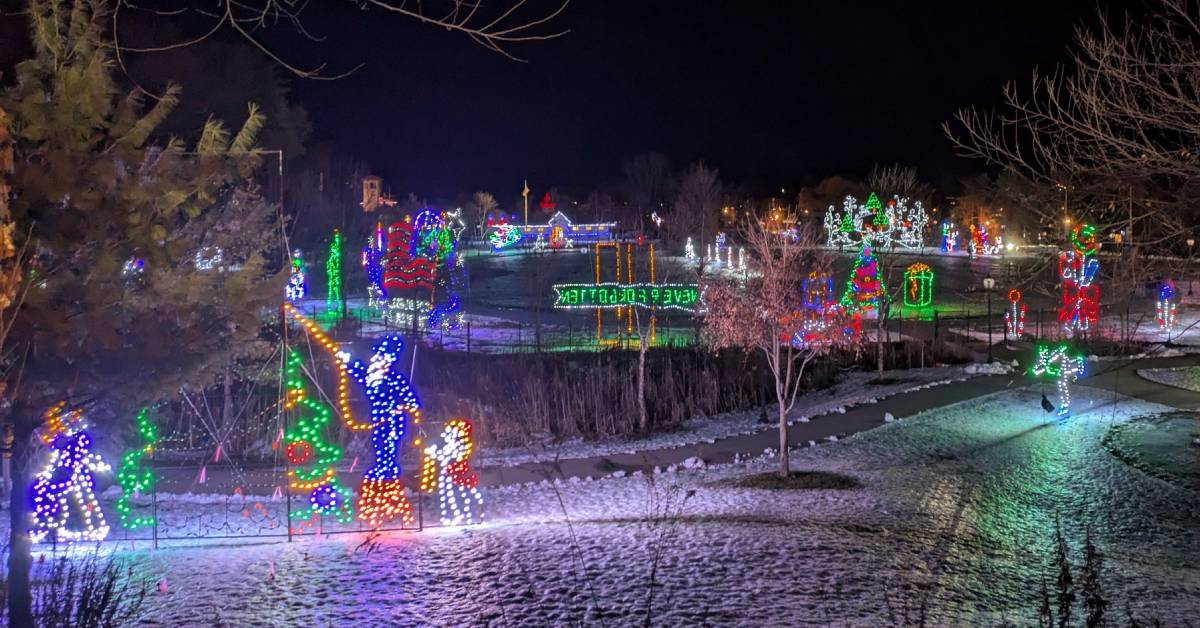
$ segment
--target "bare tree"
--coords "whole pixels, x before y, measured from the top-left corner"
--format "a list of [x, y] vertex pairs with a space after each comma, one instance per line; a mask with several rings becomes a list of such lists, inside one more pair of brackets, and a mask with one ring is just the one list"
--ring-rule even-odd
[[680, 177], [678, 191], [671, 211], [666, 217], [665, 229], [672, 239], [679, 241], [698, 233], [700, 243], [709, 242], [715, 234], [723, 195], [723, 189], [717, 170], [708, 167], [700, 162], [687, 168]]
[[[904, 285], [903, 281], [897, 281], [898, 277], [899, 258], [892, 247], [872, 246], [871, 250], [877, 261], [880, 277], [884, 286], [888, 287], [881, 295], [877, 309], [876, 330], [877, 376], [882, 379], [885, 364], [884, 355], [884, 344], [891, 304], [896, 296], [900, 295]], [[897, 196], [927, 203], [932, 195], [932, 189], [920, 180], [915, 168], [894, 164], [886, 167], [874, 166], [867, 179], [868, 187], [885, 200]]]
[[1044, 225], [1059, 227], [1071, 220], [1070, 206], [1082, 206], [1101, 227], [1121, 225], [1125, 242], [1143, 246], [1167, 243], [1179, 248], [1181, 234], [1191, 231], [1198, 213], [1194, 201], [1200, 189], [1200, 86], [1194, 71], [1200, 64], [1200, 6], [1193, 0], [1156, 0], [1143, 24], [1126, 17], [1120, 27], [1102, 13], [1097, 29], [1077, 28], [1068, 65], [1049, 74], [1034, 73], [1028, 94], [1011, 84], [1004, 87], [1004, 105], [1000, 111], [963, 109], [943, 129], [962, 154], [990, 162], [1040, 187], [1044, 201], [1028, 208], [1041, 214]]
[[932, 188], [921, 181], [915, 168], [902, 166], [898, 163], [883, 168], [876, 164], [867, 178], [867, 185], [869, 189], [878, 193], [886, 199], [895, 196], [899, 196], [928, 203], [932, 195]]
[[858, 338], [844, 333], [845, 321], [840, 309], [834, 307], [822, 314], [818, 325], [808, 327], [805, 342], [793, 341], [805, 320], [801, 278], [811, 272], [828, 273], [832, 264], [832, 254], [821, 248], [819, 236], [811, 226], [801, 224], [798, 240], [774, 234], [758, 221], [750, 220], [743, 224], [741, 234], [760, 274], [743, 283], [711, 282], [706, 285], [705, 299], [708, 309], [705, 325], [708, 338], [715, 348], [732, 347], [761, 352], [773, 376], [778, 412], [780, 476], [787, 477], [790, 472], [788, 449], [787, 416], [796, 404], [806, 368], [815, 359], [833, 350], [855, 346]]
[[491, 193], [484, 191], [477, 191], [472, 195], [472, 199], [470, 205], [473, 206], [473, 215], [468, 217], [470, 219], [473, 226], [477, 227], [479, 236], [482, 237], [485, 231], [489, 214], [498, 207], [498, 203], [495, 198]]
[[[323, 63], [307, 69], [284, 57], [273, 27], [283, 25], [292, 29], [292, 35], [308, 42], [318, 42], [322, 39], [310, 33], [304, 14], [310, 3], [293, 0], [235, 0], [147, 1], [115, 0], [112, 18], [114, 46], [118, 63], [122, 63], [122, 54], [132, 52], [159, 52], [188, 46], [207, 39], [223, 31], [230, 31], [297, 76], [313, 79], [331, 79], [345, 76], [359, 68], [328, 74]], [[531, 10], [526, 0], [506, 0], [493, 4], [468, 0], [445, 0], [441, 2], [424, 2], [409, 0], [359, 0], [353, 3], [341, 3], [346, 11], [376, 10], [461, 34], [487, 49], [514, 60], [521, 61], [512, 51], [513, 47], [525, 43], [552, 39], [566, 34], [567, 30], [557, 30], [549, 26], [566, 8], [570, 0], [554, 1], [547, 11]], [[125, 45], [116, 35], [122, 12], [135, 12], [164, 17], [183, 16], [204, 22], [205, 26], [199, 35], [175, 42], [152, 46]]]
[[637, 212], [639, 227], [644, 226], [643, 221], [651, 212], [661, 209], [660, 205], [668, 199], [671, 177], [669, 160], [661, 153], [651, 152], [632, 157], [623, 164], [624, 184], [629, 200]]

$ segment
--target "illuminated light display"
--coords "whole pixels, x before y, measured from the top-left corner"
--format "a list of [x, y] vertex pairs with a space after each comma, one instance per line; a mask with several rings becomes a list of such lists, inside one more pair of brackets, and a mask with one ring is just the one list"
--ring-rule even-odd
[[349, 385], [350, 377], [337, 344], [329, 338], [317, 324], [303, 315], [291, 303], [284, 303], [283, 308], [285, 313], [291, 316], [305, 331], [312, 338], [332, 357], [338, 365], [337, 404], [344, 424], [352, 430], [363, 431], [372, 429], [373, 424], [369, 422], [360, 422], [356, 421], [349, 405]]
[[342, 307], [342, 236], [339, 230], [335, 230], [331, 240], [326, 265], [326, 276], [327, 284], [326, 303], [327, 309], [340, 311]]
[[648, 308], [673, 308], [693, 312], [703, 308], [700, 286], [696, 284], [663, 284], [639, 283], [629, 284], [610, 282], [599, 283], [555, 284], [553, 288], [558, 296], [553, 306], [559, 309], [582, 308], [597, 308], [604, 309], [637, 306]]
[[371, 526], [378, 527], [397, 518], [406, 524], [414, 522], [412, 509], [404, 487], [399, 459], [401, 446], [410, 418], [414, 425], [420, 422], [420, 404], [414, 391], [398, 366], [400, 354], [403, 349], [403, 342], [399, 336], [384, 336], [374, 344], [372, 357], [367, 365], [357, 359], [346, 366], [350, 376], [362, 386], [371, 408], [371, 443], [375, 457], [373, 464], [364, 473], [360, 486], [358, 503], [359, 519]]
[[417, 214], [413, 222], [413, 226], [410, 245], [410, 256], [414, 258], [423, 258], [437, 261], [450, 253], [453, 247], [453, 235], [440, 214], [431, 208], [426, 208]]
[[296, 302], [303, 299], [307, 296], [307, 280], [303, 268], [303, 263], [301, 257], [301, 252], [298, 250], [293, 253], [291, 263], [292, 269], [287, 286], [285, 288], [285, 296], [288, 302]]
[[1036, 361], [1031, 370], [1036, 377], [1050, 377], [1057, 378], [1057, 385], [1059, 397], [1059, 405], [1057, 416], [1066, 417], [1070, 415], [1070, 384], [1083, 376], [1086, 370], [1086, 361], [1083, 356], [1073, 352], [1069, 346], [1064, 344], [1053, 348], [1040, 344]]
[[342, 456], [342, 450], [325, 439], [323, 432], [327, 430], [332, 416], [331, 410], [308, 395], [301, 371], [302, 358], [298, 351], [290, 350], [286, 358], [284, 374], [286, 396], [283, 409], [293, 411], [296, 416], [295, 424], [285, 432], [285, 454], [291, 466], [288, 470], [289, 490], [308, 495], [309, 508], [291, 512], [292, 518], [306, 518], [330, 514], [343, 523], [351, 521], [350, 493], [340, 485], [335, 467]]
[[687, 261], [692, 262], [697, 261], [697, 256], [691, 235], [687, 239], [685, 246], [685, 251], [684, 256]]
[[870, 244], [864, 242], [862, 250], [858, 257], [847, 281], [845, 290], [840, 301], [841, 306], [851, 313], [878, 308], [880, 300], [886, 288], [878, 273], [878, 262], [872, 253]]
[[445, 525], [468, 525], [483, 522], [482, 497], [479, 490], [479, 478], [469, 466], [469, 459], [475, 447], [472, 424], [464, 419], [453, 419], [446, 423], [441, 434], [442, 446], [432, 445], [424, 449], [425, 457], [422, 467], [421, 482], [421, 492], [432, 492], [436, 489], [439, 500], [441, 523]]
[[419, 323], [428, 322], [432, 307], [428, 300], [419, 300], [394, 297], [388, 300], [382, 312], [382, 316], [385, 321], [398, 327], [409, 328]]
[[665, 221], [656, 211], [653, 211], [650, 218], [654, 223], [656, 227], [661, 227]]
[[1160, 331], [1170, 334], [1175, 324], [1176, 316], [1176, 305], [1173, 300], [1175, 293], [1174, 282], [1168, 279], [1160, 284], [1158, 291], [1158, 297], [1156, 303], [1156, 321]]
[[388, 227], [387, 242], [387, 251], [384, 256], [383, 269], [384, 290], [390, 298], [404, 298], [428, 300], [434, 288], [435, 263], [430, 259], [422, 257], [413, 258], [412, 253], [413, 228], [408, 221], [394, 223]]
[[804, 305], [806, 309], [823, 311], [833, 300], [833, 282], [829, 275], [823, 273], [811, 272], [802, 282], [802, 291], [804, 295]]
[[1095, 227], [1088, 224], [1079, 224], [1071, 232], [1071, 247], [1059, 255], [1059, 275], [1062, 281], [1062, 304], [1059, 311], [1059, 321], [1070, 335], [1078, 331], [1086, 331], [1098, 318], [1099, 288], [1094, 282], [1099, 268], [1099, 262], [1095, 255], [1100, 246], [1095, 234]]
[[873, 191], [861, 206], [855, 197], [849, 195], [844, 199], [840, 213], [833, 205], [828, 208], [824, 218], [824, 226], [827, 232], [827, 242], [829, 246], [836, 247], [866, 243], [887, 247], [920, 248], [924, 246], [924, 234], [928, 224], [928, 215], [921, 203], [897, 196], [890, 199], [885, 205]]
[[944, 221], [941, 226], [941, 251], [945, 253], [953, 253], [958, 251], [958, 240], [959, 234], [958, 230], [952, 222]]
[[[31, 542], [38, 543], [52, 535], [59, 541], [99, 541], [107, 537], [109, 529], [95, 495], [95, 474], [111, 470], [98, 454], [90, 453], [93, 443], [80, 412], [74, 409], [64, 415], [65, 402], [59, 402], [45, 413], [46, 423], [40, 437], [51, 449], [51, 460], [34, 478], [30, 490], [32, 501], [32, 527], [29, 532]], [[73, 503], [77, 512], [78, 529], [68, 527]]]
[[851, 341], [861, 335], [861, 315], [857, 313], [848, 314], [839, 304], [829, 303], [821, 308], [806, 308], [802, 311], [784, 319], [783, 324], [784, 332], [782, 340], [789, 341], [794, 348], [803, 350], [826, 347], [840, 341]]
[[905, 305], [911, 307], [925, 307], [932, 304], [934, 273], [931, 267], [924, 263], [918, 262], [909, 266], [905, 272], [905, 288], [903, 298]]
[[1003, 244], [1001, 236], [997, 236], [993, 239], [989, 233], [986, 225], [979, 226], [973, 224], [970, 226], [971, 234], [971, 239], [969, 243], [969, 251], [972, 256], [979, 255], [997, 255], [1002, 250]]
[[156, 426], [149, 420], [149, 408], [142, 408], [136, 417], [136, 429], [142, 441], [142, 446], [124, 453], [116, 478], [122, 493], [115, 503], [115, 508], [118, 512], [120, 524], [127, 529], [132, 530], [142, 527], [154, 526], [157, 520], [152, 516], [133, 516], [130, 500], [153, 490], [155, 479], [153, 469], [144, 466], [147, 459], [151, 456], [158, 439]]
[[515, 225], [505, 223], [501, 223], [494, 226], [489, 232], [487, 237], [490, 244], [494, 251], [499, 251], [510, 247], [517, 244], [522, 238], [523, 233], [520, 228]]
[[1005, 321], [1008, 335], [1018, 339], [1022, 337], [1024, 333], [1026, 310], [1026, 305], [1021, 300], [1022, 296], [1019, 290], [1013, 289], [1006, 295], [1011, 304], [1005, 314]]
[[[431, 329], [454, 330], [462, 324], [463, 316], [459, 292], [462, 288], [465, 272], [464, 258], [458, 253], [458, 235], [463, 231], [455, 225], [465, 227], [456, 213], [447, 215], [448, 220], [428, 209], [421, 212], [416, 218], [411, 252], [413, 259], [425, 259], [431, 261], [434, 267], [433, 271], [434, 287], [428, 307], [424, 312], [426, 326]], [[410, 308], [408, 312], [414, 312], [422, 308]], [[396, 321], [403, 325], [408, 321]]]
[[123, 277], [132, 278], [139, 278], [144, 274], [145, 264], [145, 259], [136, 256], [130, 258], [125, 261], [121, 273]]
[[220, 270], [224, 262], [223, 250], [218, 246], [207, 246], [200, 249], [195, 253], [194, 260], [194, 267], [199, 271]]
[[566, 215], [559, 210], [544, 224], [533, 224], [517, 225], [521, 241], [535, 242], [540, 239], [547, 245], [553, 248], [565, 248], [578, 244], [590, 244], [600, 242], [609, 242], [613, 240], [612, 230], [617, 223], [613, 222], [578, 224], [573, 223]]
[[378, 308], [382, 306], [386, 299], [386, 292], [383, 281], [383, 258], [386, 251], [382, 223], [377, 223], [376, 228], [362, 252], [362, 263], [367, 277], [368, 307]]

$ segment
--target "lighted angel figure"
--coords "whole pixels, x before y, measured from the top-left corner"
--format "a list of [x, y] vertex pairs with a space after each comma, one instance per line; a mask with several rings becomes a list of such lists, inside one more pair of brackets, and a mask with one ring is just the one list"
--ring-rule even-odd
[[464, 419], [453, 419], [444, 425], [441, 446], [433, 445], [426, 448], [422, 472], [422, 492], [431, 492], [436, 488], [439, 499], [441, 522], [445, 525], [468, 525], [483, 522], [482, 498], [478, 488], [479, 482], [478, 475], [469, 467], [469, 459], [474, 449], [471, 423]]

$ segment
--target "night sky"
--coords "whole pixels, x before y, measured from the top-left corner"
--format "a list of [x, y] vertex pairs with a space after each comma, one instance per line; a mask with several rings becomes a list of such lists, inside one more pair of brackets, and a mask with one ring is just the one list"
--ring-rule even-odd
[[751, 183], [762, 189], [793, 186], [834, 174], [863, 175], [873, 163], [900, 162], [917, 166], [923, 177], [938, 186], [983, 166], [955, 157], [939, 126], [960, 106], [997, 103], [1004, 81], [1028, 81], [1032, 67], [1061, 63], [1075, 23], [1095, 20], [1095, 1], [933, 2], [618, 2], [575, 0], [558, 23], [572, 31], [560, 39], [517, 48], [528, 63], [511, 62], [456, 35], [393, 19], [345, 15], [354, 38], [343, 36], [335, 25], [327, 30], [331, 40], [349, 45], [330, 58], [332, 71], [361, 59], [368, 64], [354, 76], [335, 82], [297, 84], [297, 93], [312, 115], [315, 139], [330, 139], [360, 155], [396, 188], [436, 196], [469, 189], [518, 190], [523, 176], [539, 184], [583, 188], [618, 180], [623, 158], [649, 149], [664, 152], [677, 166], [699, 158], [719, 168], [724, 179]]
[[554, 25], [571, 31], [559, 39], [513, 47], [526, 63], [515, 62], [488, 51], [463, 36], [378, 11], [361, 11], [344, 2], [321, 3], [306, 13], [306, 27], [326, 41], [313, 44], [278, 26], [268, 37], [274, 50], [299, 63], [325, 62], [331, 74], [365, 64], [351, 76], [333, 81], [292, 80], [292, 97], [308, 110], [312, 125], [309, 145], [324, 144], [364, 161], [396, 191], [434, 199], [485, 188], [506, 201], [519, 193], [523, 177], [537, 190], [553, 185], [580, 193], [620, 180], [622, 160], [650, 149], [666, 154], [677, 168], [699, 159], [720, 169], [722, 178], [752, 192], [810, 184], [828, 175], [864, 176], [873, 163], [915, 165], [925, 180], [944, 190], [959, 176], [981, 171], [984, 165], [956, 157], [939, 126], [961, 106], [997, 104], [1005, 81], [1028, 82], [1033, 66], [1050, 67], [1063, 61], [1075, 23], [1095, 21], [1096, 0], [976, 2], [719, 2], [574, 0]]

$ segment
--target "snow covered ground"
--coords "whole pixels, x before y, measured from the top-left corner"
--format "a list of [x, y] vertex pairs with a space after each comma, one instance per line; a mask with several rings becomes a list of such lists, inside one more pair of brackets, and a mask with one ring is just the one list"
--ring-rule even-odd
[[730, 487], [729, 479], [773, 467], [774, 459], [649, 476], [509, 487], [487, 493], [488, 523], [477, 528], [331, 536], [286, 542], [204, 541], [193, 547], [175, 542], [152, 552], [146, 545], [111, 544], [154, 589], [147, 601], [150, 621], [162, 625], [515, 625], [642, 624], [648, 615], [659, 625], [885, 625], [890, 597], [894, 607], [927, 606], [932, 625], [994, 625], [1005, 619], [1019, 625], [1032, 624], [1042, 575], [1048, 575], [1054, 520], [1060, 517], [1077, 563], [1085, 529], [1090, 529], [1106, 560], [1103, 586], [1112, 616], [1122, 614], [1127, 602], [1140, 616], [1155, 615], [1167, 625], [1183, 625], [1200, 605], [1199, 537], [1200, 495], [1143, 474], [1110, 455], [1099, 442], [1110, 425], [1168, 409], [1086, 387], [1074, 388], [1076, 417], [1062, 425], [1043, 419], [1035, 389], [1014, 390], [927, 412], [845, 440], [793, 452], [794, 468], [850, 475], [864, 486], [856, 490], [771, 491]]
[[[531, 443], [522, 447], [486, 449], [477, 456], [481, 466], [506, 465], [628, 453], [685, 446], [700, 443], [712, 443], [719, 439], [775, 428], [775, 415], [769, 409], [767, 424], [760, 422], [761, 414], [758, 409], [686, 421], [679, 429], [639, 438], [623, 438], [598, 441], [572, 440], [559, 443]], [[835, 412], [854, 405], [875, 403], [889, 396], [913, 390], [960, 382], [973, 375], [994, 373], [985, 365], [972, 364], [965, 367], [946, 367], [885, 372], [884, 379], [889, 383], [878, 385], [868, 383], [876, 378], [876, 373], [854, 372], [830, 389], [810, 392], [799, 401], [792, 414], [793, 421]]]
[[1200, 392], [1200, 367], [1181, 367], [1177, 368], [1142, 369], [1136, 372], [1139, 376], [1154, 382], [1198, 392]]

